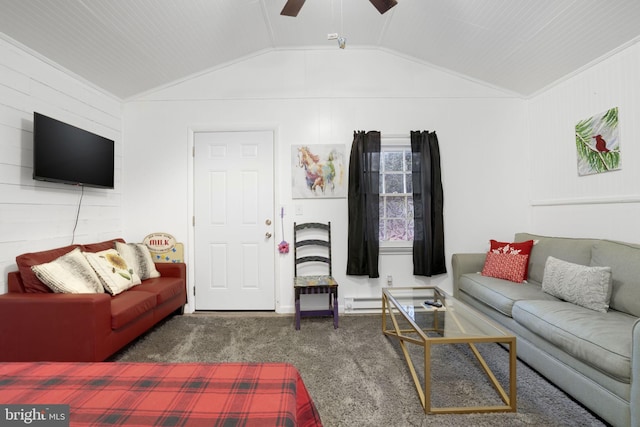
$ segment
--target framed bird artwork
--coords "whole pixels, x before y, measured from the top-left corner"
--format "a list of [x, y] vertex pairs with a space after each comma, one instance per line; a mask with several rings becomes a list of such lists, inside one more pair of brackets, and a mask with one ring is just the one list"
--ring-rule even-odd
[[621, 161], [620, 140], [618, 126], [618, 107], [614, 107], [604, 112], [580, 121], [575, 125], [575, 132], [577, 155], [577, 162], [578, 174], [582, 176], [622, 169], [621, 168]]

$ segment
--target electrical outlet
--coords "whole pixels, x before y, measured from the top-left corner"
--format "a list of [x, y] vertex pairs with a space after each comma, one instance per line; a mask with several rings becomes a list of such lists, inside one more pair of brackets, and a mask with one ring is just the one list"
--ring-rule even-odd
[[295, 205], [295, 213], [298, 217], [299, 216], [303, 215], [303, 206], [301, 205]]
[[393, 286], [393, 279], [392, 275], [388, 275], [387, 278], [387, 286]]

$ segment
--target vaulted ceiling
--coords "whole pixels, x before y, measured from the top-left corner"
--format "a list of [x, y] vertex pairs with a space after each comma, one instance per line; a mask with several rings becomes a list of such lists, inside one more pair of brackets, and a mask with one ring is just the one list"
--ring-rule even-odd
[[527, 97], [617, 50], [640, 40], [640, 0], [398, 0], [398, 5], [382, 15], [366, 0], [307, 0], [296, 18], [279, 15], [287, 0], [0, 0], [0, 31], [7, 39], [31, 50], [119, 98], [125, 99], [249, 56], [278, 49], [338, 48], [337, 42], [326, 37], [330, 33], [338, 33], [347, 39], [346, 49], [373, 48], [391, 52]]

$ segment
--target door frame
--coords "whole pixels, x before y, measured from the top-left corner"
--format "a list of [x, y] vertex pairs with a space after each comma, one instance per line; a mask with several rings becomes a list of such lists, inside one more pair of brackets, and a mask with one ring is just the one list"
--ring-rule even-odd
[[[279, 129], [277, 124], [255, 124], [234, 126], [224, 125], [192, 125], [187, 127], [187, 181], [188, 185], [187, 196], [187, 219], [188, 237], [185, 245], [186, 253], [185, 260], [187, 264], [187, 304], [185, 308], [185, 313], [195, 313], [195, 233], [193, 220], [195, 213], [194, 153], [195, 143], [195, 134], [201, 132], [245, 132], [268, 131], [273, 133], [273, 155], [274, 159], [273, 169], [274, 173], [273, 180], [273, 204], [274, 208], [273, 217], [274, 224], [278, 224], [276, 215], [280, 210], [280, 189], [281, 172], [277, 166], [281, 154], [279, 148]], [[275, 313], [280, 313], [281, 290], [279, 285], [281, 273], [277, 256], [274, 260]], [[273, 245], [273, 250], [277, 251], [277, 234], [274, 232]]]

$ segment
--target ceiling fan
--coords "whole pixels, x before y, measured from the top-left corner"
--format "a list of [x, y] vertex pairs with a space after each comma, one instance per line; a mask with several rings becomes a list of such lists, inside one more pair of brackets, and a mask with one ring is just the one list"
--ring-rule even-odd
[[[281, 15], [295, 17], [297, 16], [305, 1], [306, 0], [288, 0], [281, 12]], [[378, 10], [380, 14], [384, 14], [386, 12], [397, 4], [397, 0], [369, 0], [373, 5]]]

